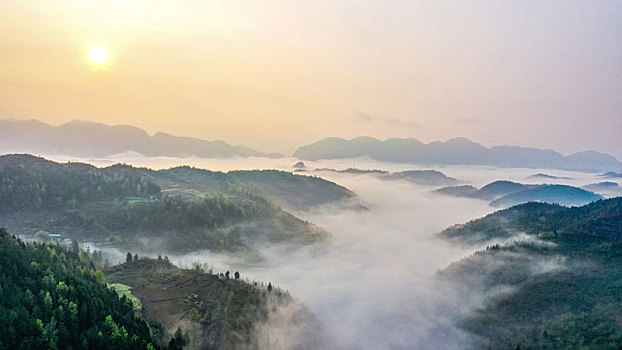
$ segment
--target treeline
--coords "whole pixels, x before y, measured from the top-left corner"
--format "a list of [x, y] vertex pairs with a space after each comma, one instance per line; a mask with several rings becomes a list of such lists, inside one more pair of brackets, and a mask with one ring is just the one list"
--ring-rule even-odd
[[160, 187], [156, 184], [144, 173], [134, 168], [123, 165], [116, 165], [105, 168], [98, 168], [87, 164], [77, 163], [60, 164], [29, 155], [8, 155], [0, 157], [0, 211], [59, 209], [76, 206], [81, 203], [100, 200], [107, 200], [126, 197], [154, 197], [160, 195]]
[[95, 270], [88, 254], [75, 252], [57, 245], [27, 243], [11, 238], [5, 229], [0, 229], [0, 330], [0, 349], [159, 349], [160, 347], [152, 338], [149, 326], [146, 322], [135, 316], [131, 302], [107, 287], [102, 273]]

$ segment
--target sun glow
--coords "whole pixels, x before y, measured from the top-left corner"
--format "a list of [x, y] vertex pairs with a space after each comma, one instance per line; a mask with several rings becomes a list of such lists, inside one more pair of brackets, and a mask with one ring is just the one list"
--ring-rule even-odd
[[90, 50], [90, 60], [97, 65], [101, 65], [107, 62], [108, 58], [108, 54], [107, 53], [103, 48], [99, 47], [95, 47]]

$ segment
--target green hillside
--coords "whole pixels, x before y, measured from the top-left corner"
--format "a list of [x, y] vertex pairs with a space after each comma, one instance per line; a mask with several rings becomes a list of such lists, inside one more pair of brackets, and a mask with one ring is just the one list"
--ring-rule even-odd
[[[619, 325], [619, 316], [622, 311], [622, 198], [596, 201], [586, 206], [570, 208], [540, 203], [529, 203], [513, 207], [447, 230], [441, 233], [441, 237], [466, 244], [491, 242], [487, 248], [444, 269], [439, 275], [464, 290], [485, 295], [484, 304], [459, 321], [461, 328], [479, 337], [482, 349], [619, 349], [622, 345], [622, 329]], [[514, 237], [525, 233], [527, 238], [500, 245], [495, 243], [497, 239]]]
[[122, 248], [156, 253], [163, 252], [177, 253], [203, 249], [218, 251], [240, 252], [254, 256], [253, 245], [260, 243], [286, 242], [296, 244], [306, 244], [319, 241], [327, 237], [327, 233], [312, 224], [302, 221], [281, 208], [305, 209], [317, 205], [353, 198], [352, 192], [334, 183], [315, 177], [302, 176], [280, 171], [236, 171], [225, 173], [186, 167], [181, 167], [158, 171], [122, 165], [101, 168], [79, 163], [58, 163], [28, 155], [0, 155], [0, 221], [12, 231], [20, 234], [31, 235], [40, 230], [62, 233], [66, 237]]
[[45, 210], [50, 209], [73, 208], [87, 202], [115, 199], [129, 197], [151, 198], [159, 196], [160, 188], [142, 171], [123, 165], [116, 165], [104, 168], [98, 168], [91, 165], [80, 163], [72, 163], [60, 164], [37, 157], [26, 155], [6, 155], [0, 157], [0, 211], [5, 212], [23, 210]]
[[102, 273], [95, 270], [88, 255], [76, 253], [56, 245], [34, 244], [26, 244], [9, 236], [6, 230], [0, 228], [0, 330], [0, 349], [159, 349], [158, 343], [151, 337], [150, 329], [146, 322], [134, 315], [133, 306], [126, 298], [119, 298], [116, 292], [107, 288]]
[[265, 197], [279, 205], [289, 209], [302, 210], [318, 205], [350, 199], [355, 197], [351, 191], [335, 183], [317, 177], [297, 175], [287, 172], [275, 170], [239, 170], [223, 173], [183, 166], [159, 171], [152, 173], [154, 179], [164, 190], [168, 194], [176, 194], [184, 196], [191, 196], [197, 193], [231, 193], [235, 194], [244, 191]]
[[[287, 348], [296, 349], [312, 349], [320, 340], [320, 329], [313, 315], [301, 304], [292, 298], [285, 292], [269, 283], [248, 282], [241, 278], [238, 272], [227, 272], [223, 274], [215, 274], [205, 266], [196, 265], [191, 269], [180, 269], [164, 259], [141, 258], [104, 270], [106, 277], [109, 281], [132, 287], [132, 294], [142, 301], [144, 315], [150, 319], [154, 319], [161, 323], [164, 329], [164, 340], [169, 339], [179, 330], [186, 337], [190, 349], [236, 349], [240, 350], [261, 349], [268, 349], [284, 345], [269, 339], [262, 332], [262, 326], [275, 318], [283, 317], [279, 310], [285, 307], [288, 311], [282, 330], [293, 346]], [[287, 335], [287, 327], [300, 330], [304, 330], [304, 334]]]

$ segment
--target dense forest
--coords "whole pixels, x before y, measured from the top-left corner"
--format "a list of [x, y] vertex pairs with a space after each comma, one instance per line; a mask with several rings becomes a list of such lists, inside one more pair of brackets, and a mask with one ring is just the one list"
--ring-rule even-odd
[[[441, 237], [465, 244], [490, 244], [486, 248], [440, 272], [440, 276], [473, 293], [485, 295], [484, 304], [460, 321], [460, 327], [485, 340], [480, 342], [482, 349], [617, 349], [622, 346], [622, 330], [618, 324], [622, 311], [622, 197], [607, 200], [601, 200], [582, 207], [571, 208], [539, 203], [528, 203], [494, 213], [484, 218], [451, 228], [441, 233]], [[512, 237], [516, 239], [502, 241]]]
[[73, 208], [82, 203], [101, 200], [109, 200], [127, 197], [139, 197], [146, 198], [157, 197], [160, 193], [160, 187], [150, 180], [146, 174], [131, 167], [123, 165], [116, 165], [105, 168], [98, 168], [91, 165], [80, 163], [59, 164], [41, 158], [28, 155], [7, 155], [0, 158], [0, 211], [32, 210]]
[[131, 198], [157, 199], [163, 194], [191, 198], [198, 194], [227, 194], [240, 195], [243, 191], [269, 199], [280, 205], [294, 209], [307, 209], [312, 206], [351, 198], [355, 195], [345, 188], [334, 183], [317, 177], [296, 175], [283, 171], [267, 170], [232, 171], [227, 173], [211, 171], [184, 166], [157, 171], [120, 164], [102, 168], [82, 163], [56, 163], [36, 156], [15, 154], [0, 156], [0, 200], [3, 204], [0, 211], [20, 211], [74, 208], [80, 204], [97, 201]]
[[0, 349], [157, 349], [161, 347], [152, 337], [150, 327], [145, 321], [135, 316], [132, 303], [107, 287], [102, 273], [95, 270], [89, 255], [55, 245], [39, 244], [26, 244], [19, 240], [11, 238], [5, 229], [0, 229], [0, 329]]
[[[126, 249], [148, 249], [155, 252], [166, 246], [167, 252], [183, 252], [200, 249], [239, 251], [249, 252], [252, 244], [262, 242], [287, 242], [304, 244], [318, 241], [327, 236], [325, 232], [283, 210], [280, 206], [296, 209], [306, 209], [316, 205], [354, 198], [352, 192], [336, 184], [316, 177], [302, 176], [276, 170], [216, 172], [186, 166], [157, 171], [120, 164], [104, 168], [78, 163], [58, 163], [28, 155], [8, 155], [0, 157], [0, 219], [14, 232], [31, 235], [40, 230], [63, 233], [72, 238], [109, 244]], [[144, 245], [144, 238], [150, 239], [148, 247]]]
[[166, 193], [172, 193], [184, 196], [191, 196], [197, 193], [238, 193], [242, 191], [265, 197], [284, 207], [297, 210], [303, 210], [317, 205], [355, 198], [354, 194], [347, 189], [335, 183], [317, 177], [296, 175], [288, 172], [275, 170], [239, 170], [223, 173], [183, 166], [159, 171], [152, 173], [156, 182], [161, 185]]

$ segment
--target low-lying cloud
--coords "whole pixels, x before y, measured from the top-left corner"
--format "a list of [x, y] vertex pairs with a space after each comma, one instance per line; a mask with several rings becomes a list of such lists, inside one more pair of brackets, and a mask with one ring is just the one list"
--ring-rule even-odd
[[[172, 262], [188, 267], [194, 262], [208, 263], [217, 272], [239, 270], [243, 278], [270, 282], [288, 291], [307, 306], [316, 316], [324, 332], [319, 349], [462, 349], [475, 340], [454, 326], [454, 318], [472, 310], [474, 303], [481, 302], [484, 295], [467, 295], [475, 292], [456, 289], [436, 278], [436, 272], [471, 254], [475, 249], [455, 246], [439, 239], [435, 234], [447, 227], [483, 216], [495, 210], [484, 201], [438, 195], [432, 192], [435, 188], [415, 185], [402, 181], [385, 181], [370, 175], [354, 175], [329, 172], [316, 174], [353, 190], [369, 210], [346, 209], [337, 205], [326, 205], [310, 211], [294, 213], [300, 218], [315, 223], [333, 235], [327, 243], [295, 248], [285, 245], [268, 245], [259, 247], [260, 254], [266, 258], [260, 262], [209, 252], [198, 252], [182, 256], [170, 256]], [[440, 170], [453, 177], [465, 180], [477, 186], [499, 179], [529, 182], [529, 176], [540, 171], [531, 169], [495, 169], [479, 167], [446, 167]], [[271, 161], [254, 159], [217, 160], [210, 164], [210, 160], [177, 160], [175, 165], [188, 164], [210, 169], [287, 168], [295, 161], [287, 158]], [[326, 167], [342, 169], [355, 163], [357, 167], [392, 171], [418, 169], [410, 165], [377, 163], [367, 159], [340, 161], [306, 162], [309, 169]], [[596, 176], [569, 172], [556, 172], [569, 178], [563, 182], [580, 185], [592, 182]], [[559, 268], [558, 261], [547, 261], [537, 270], [548, 271]], [[170, 165], [176, 160], [158, 158], [158, 164]], [[291, 329], [277, 336], [296, 336]], [[142, 159], [137, 165], [148, 166], [149, 160]], [[278, 332], [279, 327], [266, 326], [270, 332]], [[522, 235], [511, 241], [532, 239]]]
[[452, 224], [485, 214], [491, 210], [486, 203], [469, 199], [451, 199], [431, 194], [429, 187], [416, 187], [405, 182], [385, 181], [369, 176], [352, 176], [345, 175], [331, 178], [356, 192], [370, 210], [344, 210], [334, 206], [326, 206], [307, 213], [297, 213], [303, 218], [319, 225], [334, 235], [329, 244], [302, 248], [293, 250], [283, 246], [264, 246], [261, 251], [267, 258], [265, 263], [259, 266], [211, 254], [194, 254], [179, 259], [185, 262], [204, 259], [224, 268], [240, 270], [243, 276], [272, 282], [288, 290], [307, 305], [316, 315], [325, 329], [328, 349], [459, 349], [468, 338], [452, 326], [451, 316], [442, 308], [456, 291], [443, 289], [434, 279], [435, 272], [456, 259], [468, 255], [471, 251], [450, 245], [436, 238], [435, 233]]

